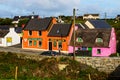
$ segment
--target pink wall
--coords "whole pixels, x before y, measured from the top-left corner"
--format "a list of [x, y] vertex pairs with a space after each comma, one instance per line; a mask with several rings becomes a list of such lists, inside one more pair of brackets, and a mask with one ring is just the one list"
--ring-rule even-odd
[[116, 29], [112, 28], [111, 37], [110, 45], [109, 45], [111, 52], [112, 53], [116, 53], [116, 37], [115, 30]]
[[[73, 46], [69, 46], [69, 51], [67, 52], [72, 53], [73, 53]], [[78, 47], [75, 47], [75, 50], [78, 50]]]
[[[109, 56], [111, 54], [116, 53], [116, 36], [114, 28], [112, 28], [110, 40], [109, 45], [109, 47], [107, 48], [94, 47], [92, 51], [92, 56]], [[101, 54], [97, 54], [97, 49], [101, 49]]]

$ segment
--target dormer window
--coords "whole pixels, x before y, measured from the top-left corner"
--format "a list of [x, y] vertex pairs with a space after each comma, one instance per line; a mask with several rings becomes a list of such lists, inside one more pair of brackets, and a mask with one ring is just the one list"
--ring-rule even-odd
[[98, 43], [102, 43], [103, 41], [103, 39], [101, 38], [96, 38], [96, 42]]
[[58, 33], [61, 31], [57, 30], [57, 34]]
[[78, 42], [83, 42], [83, 39], [80, 37], [79, 37], [75, 40]]

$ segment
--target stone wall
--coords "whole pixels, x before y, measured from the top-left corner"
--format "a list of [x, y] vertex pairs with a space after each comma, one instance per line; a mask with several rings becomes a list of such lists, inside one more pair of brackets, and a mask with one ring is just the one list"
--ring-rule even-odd
[[[98, 71], [109, 73], [115, 70], [120, 64], [120, 57], [78, 57], [74, 58], [79, 62], [82, 62], [80, 63], [86, 64], [94, 68], [100, 70]], [[20, 58], [27, 59], [31, 59], [39, 61], [43, 59], [44, 58], [46, 58], [46, 56], [34, 55], [30, 55], [18, 54], [19, 59]], [[59, 57], [57, 58], [60, 58], [60, 55]], [[61, 57], [65, 57], [63, 56], [61, 56]], [[49, 58], [51, 58], [50, 56]], [[69, 58], [71, 58], [70, 56]]]
[[115, 70], [120, 64], [120, 58], [118, 57], [76, 57], [76, 60], [82, 63], [92, 66], [94, 68], [99, 70], [100, 71], [104, 72], [109, 73]]

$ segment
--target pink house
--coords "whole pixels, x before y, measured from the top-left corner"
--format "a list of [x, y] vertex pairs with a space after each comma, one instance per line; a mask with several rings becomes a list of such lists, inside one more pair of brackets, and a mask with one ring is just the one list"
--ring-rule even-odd
[[[76, 36], [75, 34], [75, 49], [77, 53], [76, 54], [76, 55], [85, 56], [108, 56], [112, 54], [116, 53], [116, 36], [114, 28], [112, 28], [107, 24], [103, 21], [101, 22], [100, 20], [100, 23], [97, 19], [97, 21], [93, 20], [95, 21], [88, 21], [89, 24], [88, 26], [87, 24], [85, 24], [89, 27], [86, 29], [79, 28], [79, 29], [75, 31]], [[70, 42], [69, 51], [69, 53], [73, 53], [73, 35]], [[91, 26], [89, 26], [90, 25], [92, 25], [92, 29]], [[103, 24], [104, 24], [103, 27], [102, 24]], [[101, 25], [102, 27], [101, 29]], [[97, 25], [98, 24], [100, 25]]]
[[[107, 47], [102, 47], [104, 48], [100, 47], [93, 47], [92, 52], [92, 56], [108, 56], [112, 54], [116, 53], [116, 37], [114, 28], [112, 28], [109, 42], [109, 46]], [[98, 49], [99, 50], [102, 52], [99, 54], [97, 54]]]

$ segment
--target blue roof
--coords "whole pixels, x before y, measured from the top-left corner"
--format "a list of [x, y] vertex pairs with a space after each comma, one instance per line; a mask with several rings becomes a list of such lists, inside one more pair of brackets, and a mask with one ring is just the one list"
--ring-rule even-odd
[[89, 20], [90, 23], [96, 28], [111, 28], [111, 26], [104, 20]]

